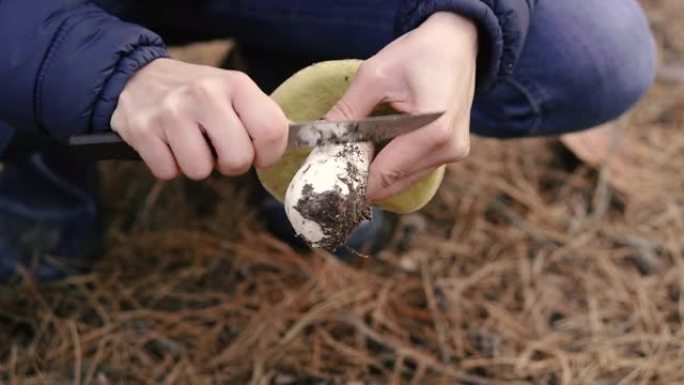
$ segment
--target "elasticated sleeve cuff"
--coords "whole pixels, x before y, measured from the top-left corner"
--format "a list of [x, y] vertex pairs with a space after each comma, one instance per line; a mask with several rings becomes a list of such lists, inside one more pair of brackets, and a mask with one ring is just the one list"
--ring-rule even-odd
[[512, 73], [523, 48], [529, 26], [534, 0], [403, 0], [397, 19], [396, 26], [396, 34], [403, 34], [417, 27], [432, 14], [442, 11], [453, 12], [473, 20], [477, 25], [479, 33], [479, 40], [477, 86], [477, 92], [487, 92], [499, 79]]

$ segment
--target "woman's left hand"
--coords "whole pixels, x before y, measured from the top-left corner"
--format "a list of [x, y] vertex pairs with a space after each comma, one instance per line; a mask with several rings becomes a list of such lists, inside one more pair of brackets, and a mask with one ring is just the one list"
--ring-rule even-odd
[[470, 145], [469, 138], [470, 112], [474, 94], [477, 50], [477, 31], [473, 22], [456, 14], [448, 12], [437, 12], [417, 28], [392, 42], [363, 64], [345, 94], [326, 116], [328, 120], [358, 119], [367, 116], [379, 103], [386, 103], [396, 110], [410, 114], [427, 112], [446, 111], [438, 120], [416, 131], [396, 138], [380, 151], [371, 165], [367, 195], [370, 201], [377, 201], [393, 195], [405, 189], [439, 166], [461, 160], [468, 155]]

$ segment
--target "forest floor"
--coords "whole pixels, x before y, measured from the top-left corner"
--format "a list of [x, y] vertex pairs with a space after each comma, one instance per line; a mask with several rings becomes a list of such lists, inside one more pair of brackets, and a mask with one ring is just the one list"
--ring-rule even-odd
[[[403, 217], [382, 253], [345, 264], [324, 252], [298, 253], [269, 235], [252, 200], [254, 185], [249, 178], [213, 178], [201, 183], [155, 181], [140, 163], [103, 163], [103, 195], [108, 214], [107, 251], [90, 273], [40, 285], [28, 279], [0, 290], [0, 384], [306, 384], [629, 384], [684, 384], [684, 24], [684, 1], [653, 0], [645, 2], [661, 53], [657, 84], [630, 114], [587, 135], [508, 141], [473, 138], [471, 157], [451, 167], [437, 196], [423, 211]], [[228, 46], [218, 42], [202, 60], [210, 60]], [[192, 58], [196, 50], [175, 52]]]

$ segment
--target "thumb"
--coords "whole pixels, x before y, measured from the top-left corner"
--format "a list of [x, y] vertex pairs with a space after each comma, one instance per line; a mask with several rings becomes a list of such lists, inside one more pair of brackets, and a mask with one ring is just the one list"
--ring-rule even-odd
[[362, 66], [357, 73], [343, 96], [329, 111], [323, 118], [330, 121], [358, 119], [368, 116], [380, 102], [382, 102], [385, 96], [385, 90], [378, 78], [368, 74], [368, 70]]
[[443, 117], [438, 120], [418, 130], [396, 137], [385, 146], [375, 157], [370, 167], [367, 194], [369, 200], [374, 201], [381, 200], [397, 193], [406, 188], [426, 174], [440, 165], [451, 162], [452, 145], [451, 132], [445, 128], [446, 122]]

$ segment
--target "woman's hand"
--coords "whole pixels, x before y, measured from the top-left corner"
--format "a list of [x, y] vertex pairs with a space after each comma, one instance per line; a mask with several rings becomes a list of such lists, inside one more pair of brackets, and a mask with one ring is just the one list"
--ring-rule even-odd
[[[243, 73], [181, 62], [169, 59], [157, 59], [140, 70], [127, 84], [119, 98], [118, 105], [111, 119], [111, 128], [136, 150], [155, 176], [161, 179], [172, 179], [180, 172], [193, 179], [207, 178], [215, 167], [223, 174], [231, 176], [244, 173], [253, 165], [257, 167], [266, 167], [275, 163], [284, 153], [287, 141], [288, 121], [279, 107], [270, 97], [263, 93], [253, 81]], [[211, 151], [207, 138], [217, 153], [215, 158]]]
[[325, 117], [330, 120], [356, 119], [367, 116], [380, 103], [387, 103], [396, 110], [408, 113], [447, 111], [442, 117], [433, 123], [414, 132], [395, 138], [377, 155], [370, 167], [369, 185], [367, 194], [370, 201], [380, 200], [400, 192], [439, 166], [457, 161], [467, 157], [469, 150], [469, 136], [470, 112], [474, 94], [477, 50], [477, 29], [471, 21], [452, 13], [440, 12], [431, 16], [419, 27], [394, 41], [368, 60], [362, 65], [345, 95]]

